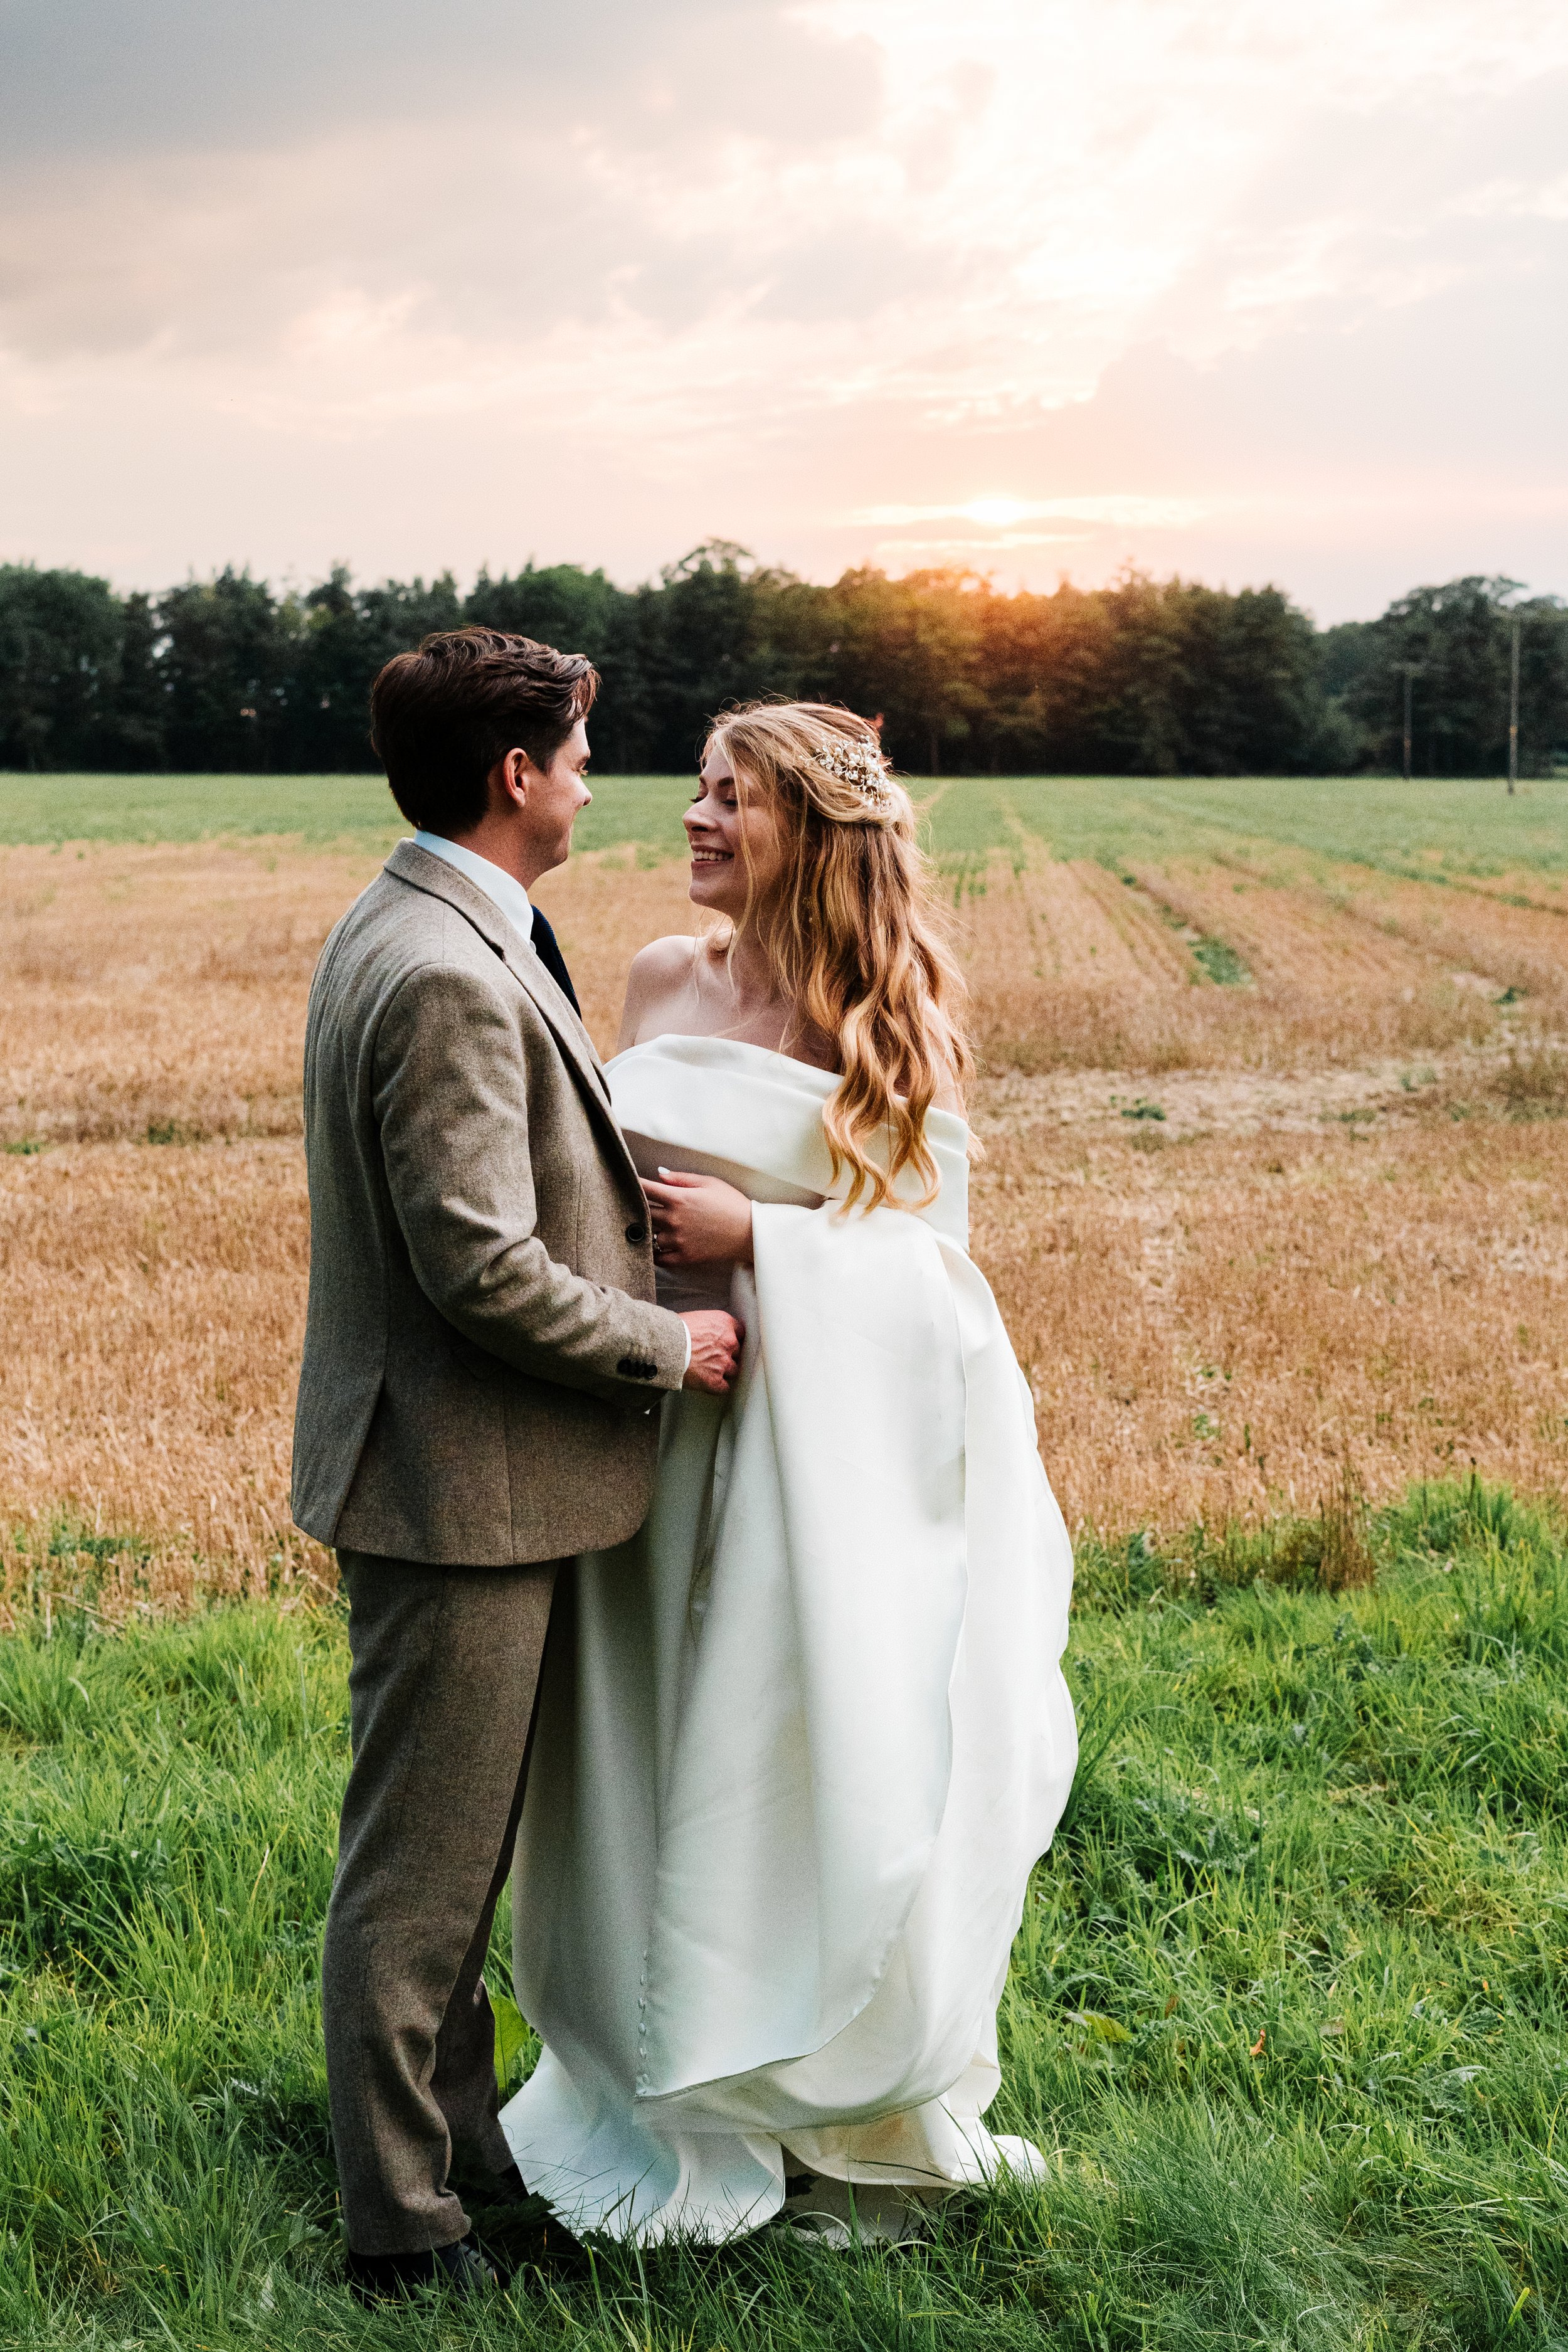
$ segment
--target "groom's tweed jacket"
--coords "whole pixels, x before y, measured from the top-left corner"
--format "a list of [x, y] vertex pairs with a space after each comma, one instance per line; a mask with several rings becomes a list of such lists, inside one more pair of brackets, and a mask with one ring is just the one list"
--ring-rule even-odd
[[304, 1109], [311, 1220], [309, 1308], [295, 1432], [292, 1507], [299, 1525], [325, 1543], [415, 1560], [487, 1567], [546, 1560], [624, 1541], [648, 1509], [658, 1439], [657, 1391], [679, 1388], [687, 1352], [683, 1325], [657, 1305], [646, 1204], [587, 1033], [544, 968], [485, 895], [446, 863], [405, 841], [329, 936], [311, 986], [305, 1056]]

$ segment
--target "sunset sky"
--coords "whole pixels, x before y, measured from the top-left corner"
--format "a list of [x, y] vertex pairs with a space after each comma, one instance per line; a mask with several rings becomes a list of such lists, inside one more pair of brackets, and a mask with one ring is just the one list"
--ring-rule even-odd
[[850, 564], [969, 563], [1007, 584], [1101, 581], [1126, 562], [1233, 585], [1275, 580], [1327, 621], [1373, 612], [1410, 584], [1483, 570], [1568, 594], [1568, 9], [1559, 0], [274, 0], [247, 10], [185, 0], [0, 0], [0, 558], [79, 565], [151, 586], [230, 561], [304, 582], [341, 556], [363, 577], [578, 559], [630, 583], [714, 534], [821, 579]]

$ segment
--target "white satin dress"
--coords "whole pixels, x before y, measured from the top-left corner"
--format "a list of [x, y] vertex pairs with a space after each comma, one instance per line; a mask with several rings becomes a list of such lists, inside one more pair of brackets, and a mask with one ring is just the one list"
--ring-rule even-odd
[[1026, 2142], [993, 2137], [981, 2120], [999, 2084], [994, 2018], [1033, 1864], [1050, 1842], [1076, 1769], [1076, 1725], [1063, 1676], [1072, 1554], [1037, 1449], [1032, 1403], [988, 1286], [967, 1255], [967, 1129], [957, 1116], [933, 1110], [926, 1127], [942, 1189], [928, 1210], [837, 1210], [821, 1115], [837, 1080], [779, 1054], [732, 1041], [665, 1035], [609, 1065], [616, 1109], [643, 1172], [665, 1166], [721, 1175], [753, 1200], [754, 1268], [660, 1287], [671, 1306], [731, 1303], [747, 1328], [742, 1373], [729, 1400], [686, 1392], [665, 1399], [656, 1501], [640, 1535], [616, 1550], [584, 1556], [558, 1585], [513, 1885], [515, 1992], [545, 2046], [536, 2070], [500, 2117], [523, 2178], [571, 2227], [625, 2238], [723, 2240], [759, 2227], [781, 2207], [785, 2171], [930, 2192], [1037, 2165]]

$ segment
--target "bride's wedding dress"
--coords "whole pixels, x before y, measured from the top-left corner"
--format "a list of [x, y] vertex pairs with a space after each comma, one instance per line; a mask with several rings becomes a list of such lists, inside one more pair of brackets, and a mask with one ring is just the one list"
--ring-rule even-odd
[[926, 1127], [942, 1190], [924, 1212], [837, 1213], [821, 1113], [837, 1081], [781, 1055], [731, 1041], [664, 1035], [609, 1066], [616, 1109], [644, 1174], [663, 1166], [721, 1175], [754, 1201], [754, 1271], [699, 1269], [660, 1285], [670, 1306], [732, 1304], [747, 1328], [742, 1372], [727, 1401], [686, 1391], [665, 1400], [657, 1499], [641, 1535], [617, 1550], [584, 1557], [558, 1585], [513, 1886], [516, 1995], [545, 2045], [536, 2071], [500, 2117], [523, 2177], [576, 2230], [718, 2240], [759, 2226], [781, 2207], [785, 2171], [931, 2190], [1036, 2164], [1026, 2142], [993, 2138], [980, 2120], [999, 2085], [994, 2017], [1033, 1864], [1051, 1840], [1077, 1761], [1072, 1706], [1060, 1672], [1071, 1576], [1070, 1547], [1037, 1452], [1030, 1398], [987, 1285], [967, 1255], [966, 1127], [957, 1116], [932, 1111]]

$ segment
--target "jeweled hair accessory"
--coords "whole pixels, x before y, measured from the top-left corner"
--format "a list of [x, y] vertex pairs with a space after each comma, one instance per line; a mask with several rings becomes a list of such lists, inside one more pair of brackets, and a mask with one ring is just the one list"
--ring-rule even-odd
[[858, 793], [871, 805], [879, 808], [891, 804], [888, 765], [878, 745], [863, 738], [836, 735], [826, 738], [816, 752], [816, 764]]

